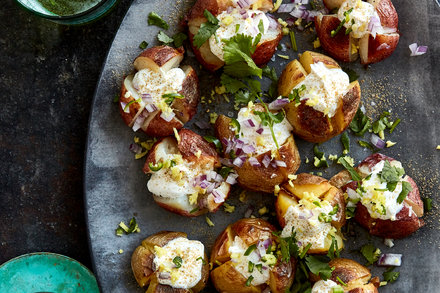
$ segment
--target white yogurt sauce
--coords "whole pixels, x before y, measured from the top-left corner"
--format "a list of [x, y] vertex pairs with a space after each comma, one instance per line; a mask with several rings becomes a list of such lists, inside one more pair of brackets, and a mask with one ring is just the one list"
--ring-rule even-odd
[[329, 279], [325, 281], [324, 280], [320, 280], [314, 284], [311, 293], [333, 293], [333, 288], [339, 286], [337, 283]]
[[244, 34], [250, 36], [254, 39], [260, 32], [258, 26], [261, 20], [263, 24], [263, 36], [269, 30], [269, 21], [265, 13], [259, 10], [247, 10], [244, 17], [240, 14], [240, 10], [238, 8], [234, 8], [230, 13], [224, 11], [216, 17], [219, 21], [219, 27], [214, 34], [210, 37], [209, 42], [210, 47], [213, 54], [223, 61], [224, 61], [224, 54], [223, 50], [224, 44], [223, 39], [229, 39], [238, 34]]
[[[256, 149], [255, 154], [258, 155], [264, 153], [268, 151], [276, 150], [276, 145], [272, 137], [271, 131], [269, 126], [263, 126], [261, 124], [261, 120], [258, 116], [253, 114], [252, 111], [253, 107], [247, 107], [241, 108], [238, 114], [237, 120], [240, 124], [240, 138], [247, 144], [253, 145]], [[281, 123], [276, 123], [272, 126], [279, 146], [285, 143], [290, 136], [293, 128], [292, 127], [285, 117]], [[251, 127], [246, 126], [247, 120], [251, 119], [255, 126]], [[258, 134], [256, 131], [261, 125], [263, 129], [262, 134]]]
[[[168, 285], [174, 288], [190, 289], [196, 285], [201, 279], [204, 254], [204, 245], [199, 241], [193, 240], [189, 240], [183, 237], [179, 237], [168, 242], [165, 246], [161, 247], [155, 246], [155, 257], [153, 261], [156, 268], [156, 273], [160, 284]], [[172, 260], [179, 256], [182, 260], [180, 268], [176, 268], [174, 261]]]
[[[346, 0], [341, 6], [338, 11], [338, 17], [340, 21], [346, 19], [344, 26], [348, 29], [352, 29], [351, 33], [354, 38], [360, 38], [370, 33], [368, 29], [371, 17], [376, 16], [379, 20], [379, 17], [373, 5], [367, 2], [359, 0]], [[343, 14], [353, 8], [353, 10], [346, 16]]]
[[319, 62], [311, 65], [311, 71], [302, 82], [297, 85], [295, 89], [300, 88], [303, 84], [306, 88], [299, 92], [301, 101], [306, 99], [306, 104], [314, 109], [323, 113], [329, 117], [333, 117], [335, 114], [339, 104], [339, 100], [348, 92], [349, 84], [349, 77], [345, 72], [338, 68], [328, 69], [323, 62]]

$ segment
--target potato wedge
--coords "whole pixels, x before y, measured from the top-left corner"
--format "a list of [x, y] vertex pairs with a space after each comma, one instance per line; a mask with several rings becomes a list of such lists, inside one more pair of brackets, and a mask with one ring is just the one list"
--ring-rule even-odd
[[[342, 191], [329, 183], [326, 179], [307, 173], [301, 173], [294, 179], [282, 185], [275, 204], [277, 216], [280, 226], [284, 228], [287, 226], [297, 232], [297, 241], [305, 246], [309, 243], [313, 243], [307, 253], [314, 254], [324, 254], [328, 252], [331, 244], [331, 227], [335, 227], [334, 237], [338, 244], [339, 249], [343, 249], [343, 238], [340, 230], [344, 225], [346, 220], [345, 213], [345, 200]], [[312, 231], [318, 225], [329, 231], [328, 234], [320, 236], [321, 238], [316, 238], [313, 242], [309, 242]], [[322, 208], [327, 205], [331, 206], [325, 209], [332, 212], [331, 216], [328, 220], [320, 218], [322, 214], [328, 214]], [[304, 234], [298, 230], [296, 225], [301, 225], [301, 230], [310, 229], [309, 234]], [[297, 208], [299, 217], [290, 215], [296, 215], [296, 213], [290, 214], [289, 209], [293, 210]], [[317, 224], [309, 225], [313, 220]], [[286, 237], [291, 235], [286, 230]], [[284, 229], [282, 235], [285, 235]], [[319, 218], [319, 222], [315, 221]], [[295, 221], [290, 223], [287, 221]]]
[[[210, 182], [215, 179], [202, 179], [194, 186], [195, 180], [202, 177], [221, 166], [219, 157], [213, 145], [210, 144], [199, 135], [188, 129], [182, 129], [177, 133], [178, 140], [174, 137], [168, 137], [156, 142], [148, 154], [143, 171], [152, 175], [147, 185], [149, 189], [153, 194], [153, 198], [158, 205], [174, 213], [189, 217], [197, 216], [209, 212], [216, 212], [230, 193], [230, 185], [222, 180], [221, 182]], [[204, 180], [208, 186], [203, 190], [197, 187]], [[220, 195], [223, 198], [216, 198], [213, 193], [214, 189], [216, 196]]]
[[[173, 112], [174, 117], [168, 121], [161, 116], [162, 112], [158, 106], [158, 100], [162, 97], [153, 97], [153, 102], [149, 101], [145, 102], [140, 92], [134, 87], [133, 83], [134, 75], [130, 75], [125, 78], [121, 86], [120, 103], [119, 111], [125, 123], [135, 131], [141, 129], [147, 134], [151, 136], [167, 136], [173, 134], [173, 128], [178, 130], [196, 114], [198, 102], [200, 97], [198, 77], [194, 69], [190, 66], [183, 66], [182, 68], [184, 75], [181, 88], [177, 93], [183, 96], [183, 98], [176, 98], [168, 105]], [[145, 50], [134, 60], [134, 66], [137, 71], [148, 69], [163, 76], [172, 69], [177, 68], [183, 59], [184, 49], [182, 48], [175, 49], [168, 46], [157, 46]]]
[[[340, 100], [334, 116], [329, 118], [322, 112], [316, 110], [306, 104], [306, 100], [297, 105], [297, 101], [293, 101], [285, 106], [286, 116], [293, 127], [294, 134], [310, 142], [324, 142], [341, 133], [348, 127], [355, 115], [360, 102], [361, 93], [358, 81], [353, 81], [349, 86], [348, 91]], [[279, 94], [283, 96], [288, 96], [296, 86], [302, 82], [311, 71], [311, 64], [322, 62], [329, 69], [336, 68], [340, 68], [336, 61], [329, 57], [315, 52], [307, 51], [300, 56], [299, 61], [295, 59], [289, 63], [283, 71], [279, 80], [278, 87]]]
[[[143, 240], [140, 246], [136, 248], [132, 255], [131, 261], [131, 265], [134, 276], [140, 287], [148, 287], [147, 292], [172, 292], [176, 293], [181, 292], [200, 292], [205, 286], [208, 280], [209, 274], [209, 266], [207, 261], [202, 266], [200, 279], [194, 287], [185, 289], [174, 288], [171, 285], [161, 284], [157, 276], [159, 273], [154, 264], [155, 254], [155, 246], [162, 247], [166, 246], [169, 242], [178, 238], [187, 238], [186, 233], [180, 232], [173, 232], [163, 231], [150, 236]], [[204, 259], [207, 260], [206, 253], [204, 253]]]
[[[387, 219], [373, 218], [370, 214], [369, 210], [359, 201], [356, 206], [355, 219], [358, 223], [369, 231], [373, 235], [385, 238], [397, 239], [406, 237], [415, 232], [425, 224], [421, 218], [423, 215], [423, 203], [420, 197], [419, 189], [413, 179], [406, 175], [403, 180], [410, 183], [412, 189], [404, 199], [402, 208], [395, 216], [395, 220]], [[385, 160], [389, 162], [395, 161], [394, 159], [378, 153], [368, 157], [359, 164], [356, 169], [360, 175], [364, 178], [370, 175], [370, 169], [380, 162]], [[358, 188], [357, 182], [352, 181], [350, 177], [345, 172], [335, 175], [330, 181], [342, 187], [343, 192], [347, 192], [348, 188], [355, 190]]]
[[[218, 292], [250, 292], [257, 293], [262, 292], [268, 288], [273, 292], [279, 293], [283, 292], [291, 286], [293, 281], [296, 268], [296, 260], [292, 258], [289, 262], [285, 262], [275, 256], [278, 254], [274, 251], [266, 253], [269, 244], [275, 249], [275, 243], [279, 240], [271, 233], [276, 230], [272, 225], [261, 219], [241, 219], [227, 227], [218, 237], [211, 252], [210, 262], [213, 264], [214, 268], [211, 272], [211, 279]], [[255, 266], [261, 264], [265, 266], [269, 271], [265, 273], [262, 280], [257, 273], [258, 269], [256, 267], [252, 269], [252, 273], [249, 273], [247, 257], [253, 260]], [[245, 249], [251, 251], [247, 256], [245, 251], [236, 253], [232, 253], [230, 248], [237, 249], [237, 243], [241, 243]], [[246, 269], [242, 271], [241, 263], [246, 261]], [[255, 275], [255, 279], [249, 280], [248, 274]], [[258, 260], [253, 258], [257, 257], [259, 252], [262, 257]], [[248, 248], [252, 246], [256, 246], [253, 251]], [[268, 261], [269, 257], [271, 254], [271, 262]]]

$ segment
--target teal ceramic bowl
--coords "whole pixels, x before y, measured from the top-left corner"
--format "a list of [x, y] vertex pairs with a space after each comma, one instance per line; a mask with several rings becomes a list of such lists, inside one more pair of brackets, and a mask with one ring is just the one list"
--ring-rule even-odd
[[19, 5], [36, 15], [54, 22], [67, 25], [80, 25], [92, 22], [104, 16], [120, 1], [118, 0], [15, 0]]
[[10, 260], [0, 266], [0, 292], [19, 292], [32, 293], [36, 292], [71, 293], [83, 292], [92, 293], [99, 293], [98, 285], [93, 273], [80, 263], [69, 257], [57, 254], [44, 252], [23, 255]]

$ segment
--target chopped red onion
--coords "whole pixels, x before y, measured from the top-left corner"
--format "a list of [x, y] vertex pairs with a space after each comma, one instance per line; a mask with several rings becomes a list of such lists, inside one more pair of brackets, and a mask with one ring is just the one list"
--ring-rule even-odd
[[227, 11], [228, 14], [230, 14], [234, 8], [231, 6], [229, 6], [226, 11]]
[[417, 43], [412, 43], [414, 44], [409, 45], [409, 49], [411, 50], [411, 55], [409, 56], [417, 56], [425, 54], [427, 52], [428, 46], [418, 46]]
[[120, 103], [121, 107], [125, 113], [130, 113], [130, 110], [128, 106], [127, 108], [127, 103], [121, 102]]
[[266, 255], [266, 249], [268, 249], [264, 247], [263, 241], [259, 241], [257, 244], [257, 251], [260, 257], [260, 258], [265, 255]]
[[264, 131], [263, 127], [260, 125], [258, 129], [257, 128], [256, 132], [261, 135]]
[[252, 119], [248, 119], [243, 122], [243, 123], [245, 126], [250, 128], [255, 127], [255, 124]]
[[385, 238], [384, 240], [384, 244], [389, 247], [390, 247], [390, 248], [394, 246], [394, 244], [393, 239], [391, 239]]
[[269, 238], [263, 241], [263, 245], [265, 249], [269, 249], [267, 248], [272, 244], [272, 240]]
[[157, 109], [157, 107], [153, 104], [147, 104], [145, 107], [146, 111], [150, 113], [156, 111]]
[[378, 31], [379, 31], [382, 26], [381, 25], [380, 19], [376, 16], [372, 16], [368, 25], [368, 29], [373, 37], [374, 38], [376, 38], [376, 35]]
[[347, 188], [346, 191], [350, 199], [351, 198], [356, 198], [358, 194], [357, 193], [356, 191], [350, 188]]
[[163, 111], [160, 115], [161, 118], [167, 122], [170, 122], [175, 116], [175, 114], [176, 113], [172, 112], [167, 115], [166, 115]]
[[141, 95], [142, 99], [143, 102], [146, 103], [152, 103], [153, 101], [152, 97], [149, 93], [145, 93]]
[[389, 49], [390, 47], [387, 43], [383, 43], [375, 49], [377, 50], [375, 51], [379, 51], [385, 49]]
[[275, 100], [268, 105], [268, 108], [271, 110], [281, 110], [285, 105], [289, 103], [289, 99], [287, 98], [280, 98]]
[[142, 114], [138, 116], [135, 121], [132, 127], [132, 130], [135, 131], [136, 131], [141, 128], [142, 125], [145, 119], [145, 118]]
[[245, 154], [250, 154], [254, 152], [256, 151], [254, 150], [256, 150], [254, 146], [249, 144], [245, 144], [247, 145], [244, 145], [242, 149]]
[[249, 157], [248, 162], [249, 160], [250, 165], [254, 167], [260, 167], [261, 165], [257, 158], [255, 157]]
[[216, 189], [212, 190], [212, 193], [214, 197], [214, 202], [216, 203], [220, 203], [224, 202], [225, 198], [225, 196], [220, 190]]
[[233, 161], [233, 165], [234, 165], [240, 168], [241, 167], [243, 166], [245, 159], [243, 161], [243, 157], [238, 157]]
[[271, 161], [271, 158], [267, 155], [266, 154], [263, 158], [262, 163], [266, 169], [268, 167]]
[[377, 265], [380, 266], [401, 266], [402, 256], [402, 254], [382, 254], [379, 258], [377, 262]]
[[216, 177], [217, 173], [214, 171], [213, 170], [209, 171], [206, 175], [207, 175], [207, 180], [210, 181], [214, 178]]
[[203, 189], [206, 189], [211, 183], [206, 180], [202, 180], [204, 181], [200, 182], [199, 186]]
[[277, 28], [279, 24], [278, 23], [274, 18], [272, 15], [268, 14], [265, 15], [268, 17], [269, 23], [269, 29], [275, 29]]
[[379, 149], [383, 149], [385, 147], [385, 143], [381, 138], [374, 134], [372, 134], [370, 140], [373, 145]]
[[226, 166], [231, 167], [233, 166], [232, 161], [231, 159], [224, 158], [220, 158], [220, 161], [222, 165]]
[[130, 151], [131, 151], [136, 154], [138, 154], [142, 152], [142, 147], [137, 144], [133, 143], [132, 144], [131, 143], [129, 147]]
[[311, 218], [312, 216], [313, 218], [313, 212], [310, 210], [308, 210], [308, 213], [302, 213], [304, 212], [299, 213], [299, 214], [298, 218], [302, 220], [307, 220]]
[[208, 122], [203, 120], [204, 121], [199, 121], [195, 122], [195, 125], [201, 129], [204, 130], [210, 129], [211, 128], [209, 123]]
[[223, 177], [219, 174], [216, 174], [215, 178], [213, 178], [215, 182], [220, 183], [223, 181]]
[[206, 191], [208, 194], [212, 192], [215, 187], [215, 183], [211, 183], [207, 186]]
[[237, 183], [236, 179], [238, 176], [238, 175], [234, 173], [230, 173], [226, 179], [226, 183], [227, 183], [231, 185], [233, 185]]
[[158, 278], [161, 279], [171, 279], [171, 276], [169, 272], [160, 272]]
[[276, 166], [281, 167], [287, 167], [287, 165], [284, 161], [278, 160], [273, 161], [275, 162]]
[[289, 13], [294, 9], [295, 5], [294, 3], [289, 3], [291, 4], [281, 4], [278, 9], [277, 12], [280, 13]]

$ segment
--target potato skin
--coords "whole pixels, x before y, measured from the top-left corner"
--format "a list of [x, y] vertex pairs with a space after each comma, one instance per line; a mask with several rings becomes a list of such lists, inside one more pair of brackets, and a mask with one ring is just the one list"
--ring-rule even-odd
[[[275, 185], [278, 185], [287, 180], [287, 176], [290, 174], [294, 174], [298, 169], [300, 164], [300, 157], [299, 152], [294, 140], [293, 136], [290, 136], [284, 144], [280, 146], [279, 153], [275, 159], [285, 161], [287, 167], [281, 167], [275, 168], [270, 165], [266, 168], [262, 165], [259, 167], [255, 167], [250, 164], [248, 160], [240, 167], [234, 166], [234, 169], [238, 175], [237, 182], [244, 188], [255, 191], [259, 191], [267, 193], [272, 193]], [[233, 138], [234, 134], [229, 125], [231, 120], [228, 116], [220, 115], [216, 121], [215, 125], [216, 135], [220, 140]], [[270, 150], [269, 152], [255, 156], [260, 163], [266, 154], [271, 156]], [[227, 146], [222, 142], [224, 149]]]
[[[334, 116], [330, 119], [323, 113], [307, 106], [305, 101], [301, 101], [299, 105], [294, 101], [285, 106], [286, 116], [293, 127], [294, 134], [305, 140], [318, 143], [326, 141], [343, 132], [349, 125], [354, 117], [359, 106], [361, 95], [360, 86], [357, 80], [350, 83], [348, 92], [340, 99], [339, 105]], [[314, 63], [321, 62], [325, 64], [327, 68], [340, 68], [336, 61], [329, 57], [315, 52], [307, 51], [301, 55], [300, 60], [294, 60], [288, 64], [283, 71], [278, 84], [278, 93], [283, 96], [288, 96], [296, 86], [306, 78], [307, 74], [311, 71], [310, 66]]]
[[[149, 167], [150, 163], [154, 165], [158, 162], [156, 156], [158, 149], [165, 145], [164, 147], [168, 147], [174, 149], [175, 153], [179, 153], [185, 161], [193, 163], [197, 165], [212, 166], [213, 169], [221, 166], [220, 159], [212, 143], [207, 142], [204, 138], [192, 131], [184, 128], [179, 131], [178, 135], [180, 139], [178, 143], [175, 137], [168, 137], [158, 140], [152, 147], [147, 156], [143, 169], [144, 173], [153, 173]], [[198, 203], [199, 210], [195, 211], [191, 205], [182, 203], [179, 198], [171, 199], [159, 196], [153, 194], [153, 198], [159, 206], [171, 212], [187, 217], [195, 217], [208, 212], [215, 212], [221, 207], [223, 203], [215, 203], [212, 195], [199, 196]], [[229, 197], [230, 185], [226, 183], [222, 183], [222, 190], [225, 195], [225, 200]]]
[[[200, 98], [199, 81], [195, 70], [190, 66], [185, 66], [181, 68], [185, 73], [185, 78], [182, 85], [182, 89], [178, 92], [185, 97], [182, 99], [175, 99], [171, 105], [170, 105], [176, 115], [169, 123], [160, 117], [161, 112], [160, 110], [150, 113], [148, 113], [140, 128], [149, 136], [160, 137], [168, 136], [173, 134], [173, 128], [180, 130], [186, 122], [192, 119], [196, 113], [198, 103]], [[156, 72], [160, 70], [167, 71], [173, 68], [178, 67], [183, 58], [184, 50], [182, 47], [177, 49], [167, 46], [157, 46], [145, 50], [134, 60], [134, 66], [136, 70], [140, 70], [148, 68]], [[121, 105], [119, 108], [120, 113], [125, 123], [131, 128], [135, 122], [137, 117], [142, 113], [146, 114], [140, 103], [135, 102], [129, 105], [129, 113], [124, 112]], [[128, 103], [140, 98], [137, 93], [133, 94], [134, 88], [128, 89], [127, 86], [133, 81], [133, 74], [123, 80], [121, 88], [120, 102]]]
[[[224, 62], [212, 53], [208, 42], [206, 42], [198, 49], [194, 44], [194, 37], [197, 33], [201, 24], [207, 21], [203, 13], [205, 9], [215, 16], [219, 15], [229, 7], [235, 4], [230, 0], [198, 0], [194, 5], [186, 17], [186, 21], [188, 26], [190, 43], [197, 59], [208, 71], [216, 71], [224, 65]], [[267, 40], [257, 45], [256, 52], [251, 56], [257, 66], [262, 66], [269, 62], [282, 38], [282, 32], [280, 27], [278, 24], [278, 34], [276, 38], [269, 40]], [[256, 9], [266, 12], [272, 9], [273, 5], [272, 1], [266, 0], [261, 0], [253, 3], [252, 6]]]
[[[296, 261], [293, 257], [288, 263], [279, 260], [271, 270], [268, 284], [262, 284], [258, 286], [245, 286], [246, 280], [235, 268], [232, 263], [228, 249], [234, 240], [235, 236], [239, 237], [249, 246], [256, 243], [264, 237], [268, 237], [275, 243], [276, 238], [272, 233], [277, 229], [266, 221], [258, 218], [252, 219], [248, 219], [242, 219], [228, 226], [217, 238], [212, 249], [211, 254], [210, 261], [215, 267], [211, 272], [211, 279], [218, 292], [247, 292], [258, 293], [262, 292], [265, 288], [270, 287], [271, 292], [278, 293], [284, 292], [292, 285], [296, 268]], [[217, 261], [222, 264], [217, 266]]]
[[[338, 247], [342, 249], [343, 247], [341, 229], [345, 224], [346, 220], [345, 209], [346, 205], [343, 192], [340, 189], [333, 186], [324, 178], [307, 173], [297, 174], [297, 178], [291, 181], [293, 186], [288, 183], [283, 184], [275, 202], [275, 206], [278, 222], [283, 229], [286, 225], [284, 217], [285, 214], [290, 205], [297, 205], [299, 200], [304, 192], [312, 192], [321, 199], [327, 200], [333, 207], [337, 205], [339, 206], [338, 213], [336, 214], [337, 220], [331, 222], [331, 225], [337, 229], [336, 235], [341, 238], [338, 241]], [[321, 249], [309, 249], [308, 253], [313, 254], [324, 254], [328, 252], [329, 247], [323, 250]]]
[[[425, 224], [421, 218], [423, 215], [423, 203], [421, 199], [419, 190], [414, 180], [410, 177], [406, 175], [405, 180], [411, 184], [412, 190], [407, 196], [404, 201], [404, 206], [400, 212], [396, 215], [396, 221], [389, 220], [375, 219], [371, 217], [366, 207], [359, 202], [356, 207], [355, 220], [362, 226], [368, 230], [370, 234], [385, 238], [398, 239], [406, 237], [415, 232]], [[370, 174], [361, 173], [362, 167], [372, 167], [381, 161], [386, 160], [392, 162], [394, 159], [379, 153], [376, 153], [363, 160], [356, 169], [361, 176], [365, 177]], [[331, 181], [336, 182], [340, 185], [342, 184], [342, 189], [344, 192], [349, 188], [356, 190], [357, 186], [357, 182], [351, 181], [351, 177], [345, 173], [341, 173], [334, 176]], [[410, 207], [414, 211], [410, 213]]]
[[[344, 287], [344, 292], [357, 293], [378, 293], [377, 287], [379, 287], [379, 281], [377, 277], [372, 279], [370, 271], [365, 267], [355, 261], [349, 259], [343, 258], [335, 258], [329, 262], [329, 266], [333, 268], [332, 274], [330, 278], [333, 282], [339, 283], [338, 277], [343, 282], [348, 285]], [[310, 279], [315, 282], [321, 279], [320, 277], [312, 274]]]
[[[195, 287], [189, 289], [182, 289], [172, 288], [171, 286], [159, 284], [155, 275], [155, 271], [153, 267], [154, 253], [154, 246], [158, 246], [162, 247], [172, 240], [182, 237], [187, 238], [187, 234], [182, 232], [177, 232], [163, 231], [152, 235], [143, 240], [140, 246], [136, 248], [132, 255], [131, 261], [131, 265], [134, 276], [140, 287], [144, 287], [148, 286], [147, 292], [163, 293], [168, 292], [172, 293], [191, 292], [200, 292], [206, 285], [209, 275], [209, 266], [207, 262], [202, 267], [202, 277]], [[206, 252], [203, 259], [207, 259]]]

